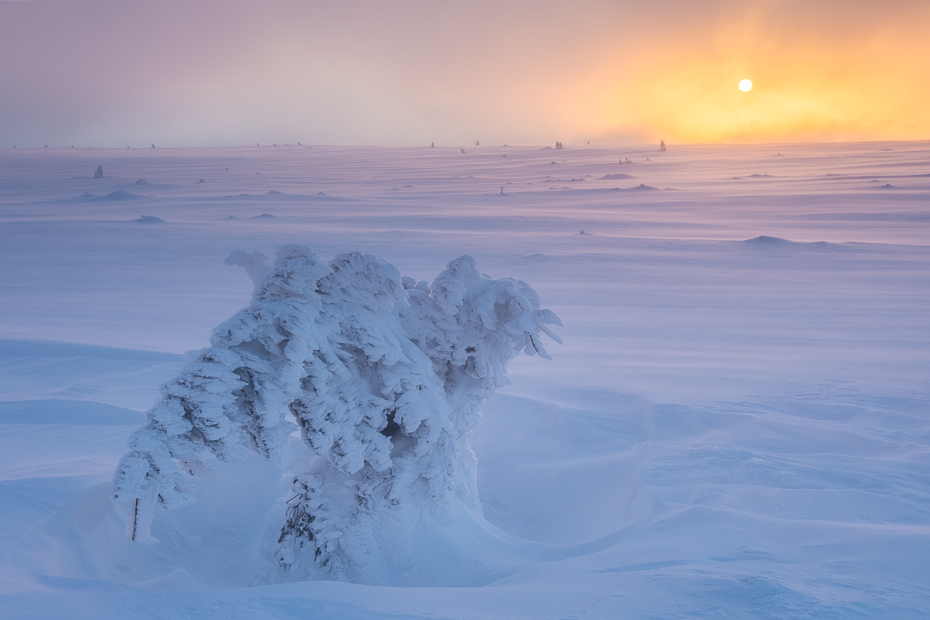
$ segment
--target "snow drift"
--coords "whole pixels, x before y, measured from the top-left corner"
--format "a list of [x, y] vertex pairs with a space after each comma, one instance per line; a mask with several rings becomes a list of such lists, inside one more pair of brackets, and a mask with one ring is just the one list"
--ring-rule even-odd
[[[226, 261], [243, 267], [256, 284], [250, 305], [214, 330], [210, 347], [194, 354], [179, 376], [162, 387], [162, 396], [147, 414], [147, 423], [130, 438], [130, 452], [118, 463], [111, 496], [127, 506], [127, 534], [134, 541], [155, 542], [150, 529], [161, 508], [180, 508], [195, 501], [197, 481], [213, 478], [218, 462], [241, 462], [254, 456], [279, 465], [291, 488], [275, 543], [264, 552], [282, 580], [330, 578], [365, 583], [396, 583], [398, 575], [411, 574], [414, 582], [422, 582], [423, 572], [404, 570], [417, 565], [435, 566], [437, 558], [458, 564], [481, 563], [476, 539], [497, 536], [480, 516], [476, 459], [467, 441], [485, 400], [509, 380], [507, 362], [521, 352], [548, 358], [540, 335], [559, 340], [547, 325], [562, 325], [554, 313], [540, 307], [540, 298], [527, 283], [507, 278], [496, 280], [480, 273], [470, 255], [453, 260], [431, 285], [402, 276], [392, 264], [358, 252], [342, 254], [325, 264], [307, 246], [289, 245], [279, 248], [274, 263], [261, 253], [234, 252]], [[298, 427], [307, 452], [295, 460], [287, 447]]]

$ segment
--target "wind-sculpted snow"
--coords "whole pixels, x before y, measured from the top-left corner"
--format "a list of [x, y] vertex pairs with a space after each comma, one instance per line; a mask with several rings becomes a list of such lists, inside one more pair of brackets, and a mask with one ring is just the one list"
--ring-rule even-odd
[[351, 252], [324, 263], [307, 246], [287, 245], [278, 249], [274, 263], [260, 253], [234, 252], [226, 262], [243, 266], [256, 285], [250, 305], [214, 330], [210, 348], [200, 351], [176, 379], [166, 384], [144, 427], [130, 437], [130, 452], [119, 462], [112, 497], [131, 506], [127, 527], [131, 539], [146, 542], [158, 507], [179, 508], [195, 500], [195, 480], [212, 477], [208, 456], [236, 463], [254, 455], [276, 463], [285, 455], [288, 438], [297, 427], [314, 456], [305, 470], [291, 473], [293, 493], [272, 554], [285, 579], [330, 578], [372, 583], [386, 581], [381, 566], [412, 563], [421, 552], [403, 542], [433, 531], [438, 551], [463, 514], [480, 515], [476, 459], [466, 440], [479, 420], [482, 403], [509, 380], [506, 363], [520, 352], [549, 358], [540, 336], [559, 339], [546, 325], [561, 324], [556, 314], [541, 308], [539, 296], [523, 281], [485, 277], [469, 255], [453, 260], [431, 285], [402, 276], [394, 266], [371, 255]]
[[[243, 618], [338, 619], [738, 618], [925, 619], [930, 611], [930, 321], [929, 143], [677, 146], [632, 148], [567, 145], [554, 165], [552, 150], [481, 143], [462, 155], [457, 147], [257, 147], [194, 149], [0, 149], [0, 481], [0, 618], [137, 619]], [[306, 431], [325, 453], [320, 457], [295, 430], [284, 436], [277, 458], [259, 457], [253, 436], [272, 446], [277, 412], [255, 399], [252, 413], [231, 420], [218, 404], [246, 382], [234, 372], [248, 358], [253, 385], [271, 384], [274, 365], [302, 371], [298, 338], [282, 338], [283, 318], [296, 316], [302, 282], [311, 282], [318, 305], [286, 329], [301, 334], [332, 415], [343, 398], [370, 398], [374, 416], [392, 386], [426, 358], [450, 417], [426, 421], [449, 437], [480, 409], [467, 406], [494, 379], [475, 380], [460, 361], [473, 341], [508, 348], [507, 321], [495, 296], [514, 285], [469, 279], [469, 260], [433, 281], [450, 258], [471, 253], [485, 272], [527, 279], [565, 323], [556, 364], [519, 354], [506, 365], [515, 380], [486, 401], [468, 444], [475, 452], [481, 513], [468, 503], [467, 450], [429, 457], [461, 468], [445, 502], [357, 505], [354, 485], [370, 470], [376, 495], [387, 483], [426, 496], [430, 485], [393, 450], [405, 437], [396, 414], [390, 439], [366, 422], [350, 429], [311, 415]], [[112, 500], [113, 475], [131, 436], [155, 402], [172, 435], [153, 433], [153, 445], [192, 450], [201, 463], [164, 458], [194, 503], [171, 511], [152, 505], [151, 545], [129, 540], [133, 504]], [[401, 290], [321, 280], [335, 270], [321, 262], [321, 275], [305, 278], [294, 270], [249, 307], [247, 292], [271, 272], [276, 247], [309, 239], [324, 262], [348, 248], [361, 248], [397, 265]], [[357, 584], [336, 581], [313, 557], [328, 518], [355, 519], [331, 548], [355, 550]], [[390, 446], [391, 469], [340, 470], [334, 445], [352, 446], [358, 433]], [[209, 347], [211, 330], [224, 322], [241, 345], [213, 348], [215, 360], [179, 353]], [[320, 516], [279, 544], [292, 505]], [[165, 384], [205, 410], [172, 412], [158, 386]], [[337, 333], [332, 312], [340, 308], [369, 331]], [[358, 506], [355, 513], [316, 514], [313, 501], [335, 489], [326, 506]], [[327, 486], [304, 498], [293, 489], [322, 472]], [[136, 201], [72, 199], [120, 191], [146, 194]], [[462, 297], [462, 318], [427, 319]], [[328, 363], [309, 343], [314, 339], [341, 356]], [[377, 346], [388, 352], [373, 361], [356, 349]], [[389, 337], [423, 355], [392, 353]], [[364, 372], [369, 379], [367, 393], [348, 381]], [[243, 459], [220, 461], [212, 450], [222, 448]], [[279, 559], [290, 548], [294, 561], [284, 570]], [[143, 213], [166, 223], [133, 223]], [[660, 191], [626, 191], [641, 182]], [[602, 179], [629, 171], [636, 180]]]

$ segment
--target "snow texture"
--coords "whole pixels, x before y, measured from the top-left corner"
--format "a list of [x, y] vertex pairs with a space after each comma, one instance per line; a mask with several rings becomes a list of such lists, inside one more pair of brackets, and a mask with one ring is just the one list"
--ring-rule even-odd
[[[346, 619], [733, 618], [916, 619], [930, 615], [930, 214], [930, 143], [723, 145], [616, 147], [567, 145], [559, 153], [558, 178], [586, 180], [552, 192], [553, 149], [489, 146], [394, 148], [320, 146], [202, 149], [0, 149], [0, 618], [146, 619], [229, 618]], [[373, 335], [400, 337], [432, 330], [428, 309], [439, 292], [433, 278], [451, 257], [469, 254], [486, 273], [526, 279], [565, 324], [551, 364], [520, 353], [507, 364], [514, 381], [489, 397], [467, 442], [475, 454], [480, 514], [468, 506], [466, 485], [433, 508], [395, 506], [366, 535], [386, 544], [365, 558], [369, 573], [338, 576], [316, 564], [314, 547], [279, 543], [296, 483], [332, 467], [331, 481], [355, 477], [309, 447], [298, 430], [285, 436], [272, 460], [260, 457], [245, 419], [210, 410], [229, 432], [213, 444], [230, 454], [224, 462], [203, 442], [184, 443], [185, 418], [166, 416], [181, 450], [199, 448], [196, 478], [168, 457], [185, 495], [198, 501], [170, 510], [153, 506], [149, 545], [128, 538], [133, 505], [112, 499], [114, 471], [153, 403], [164, 403], [160, 385], [222, 403], [227, 383], [216, 398], [176, 382], [194, 367], [203, 386], [230, 376], [210, 330], [240, 313], [249, 290], [271, 272], [275, 247], [308, 243], [327, 260], [350, 248], [363, 249], [396, 266], [401, 287], [371, 303], [402, 297], [409, 305], [375, 313], [343, 298], [348, 317], [376, 316]], [[414, 343], [436, 379], [449, 416], [467, 426], [471, 391], [447, 391], [440, 359], [461, 354], [471, 328], [456, 332], [449, 323], [436, 341]], [[342, 294], [333, 280], [306, 329], [320, 331], [333, 351], [340, 351], [325, 299]], [[329, 369], [387, 369], [358, 355], [339, 357]], [[656, 191], [622, 191], [606, 176], [626, 172]], [[99, 199], [117, 192], [136, 193], [140, 177], [149, 181], [138, 200]], [[332, 378], [334, 400], [364, 394]], [[275, 341], [272, 313], [255, 334]], [[182, 353], [214, 349], [217, 363]], [[143, 213], [166, 221], [154, 226], [132, 222]], [[497, 336], [474, 305], [470, 317]], [[397, 368], [418, 368], [413, 350]], [[294, 551], [289, 569], [279, 562], [285, 549]], [[235, 353], [258, 364], [257, 349]], [[273, 415], [262, 440], [273, 445]], [[267, 364], [286, 362], [279, 348]], [[367, 393], [387, 400], [377, 383]], [[265, 423], [265, 403], [252, 410]], [[437, 304], [454, 299], [454, 285]]]

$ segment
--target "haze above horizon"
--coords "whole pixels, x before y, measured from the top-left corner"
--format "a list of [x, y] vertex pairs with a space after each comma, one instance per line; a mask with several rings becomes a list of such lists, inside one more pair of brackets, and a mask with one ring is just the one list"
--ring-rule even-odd
[[[589, 0], [573, 3], [479, 0], [466, 6], [446, 2], [350, 0], [337, 4], [291, 0], [134, 3], [123, 0], [0, 3], [0, 146], [213, 146], [284, 143], [416, 145], [550, 143], [762, 142], [930, 139], [930, 117], [924, 110], [930, 88], [930, 5], [919, 0], [891, 0], [879, 6], [863, 0], [709, 1], [660, 0], [646, 5], [627, 1]], [[752, 79], [753, 90], [742, 93], [736, 86], [744, 78]]]

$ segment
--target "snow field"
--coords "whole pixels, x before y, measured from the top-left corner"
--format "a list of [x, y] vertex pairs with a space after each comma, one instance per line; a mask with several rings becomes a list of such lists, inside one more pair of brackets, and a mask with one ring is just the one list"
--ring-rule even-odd
[[[70, 617], [570, 618], [591, 617], [824, 618], [923, 617], [929, 609], [930, 426], [928, 414], [930, 271], [930, 146], [920, 143], [673, 147], [662, 155], [652, 149], [489, 147], [457, 149], [301, 148], [1, 151], [0, 159], [0, 422], [0, 604], [11, 617]], [[205, 347], [211, 329], [247, 304], [250, 284], [241, 271], [221, 264], [232, 249], [265, 251], [290, 242], [309, 244], [323, 257], [354, 249], [375, 254], [417, 278], [428, 279], [454, 257], [471, 253], [484, 273], [527, 280], [566, 324], [551, 361], [518, 357], [510, 365], [515, 381], [488, 402], [473, 438], [482, 506], [500, 544], [481, 551], [487, 571], [450, 571], [447, 588], [376, 587], [330, 582], [261, 585], [260, 547], [282, 494], [275, 469], [251, 463], [231, 467], [199, 490], [198, 503], [166, 518], [163, 542], [140, 551], [112, 533], [123, 531], [105, 497], [113, 470], [160, 384], [180, 372], [184, 351]], [[635, 178], [598, 180], [620, 172]]]

